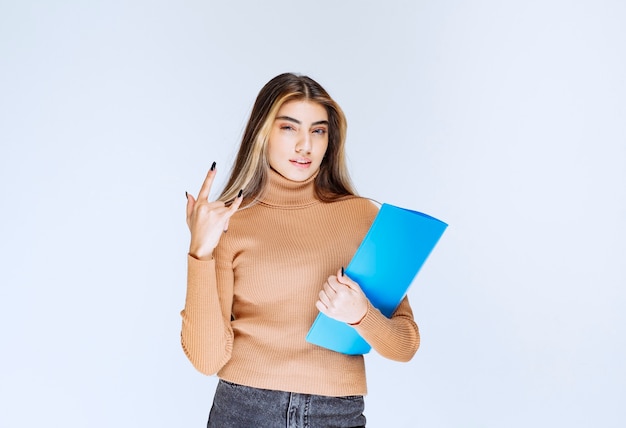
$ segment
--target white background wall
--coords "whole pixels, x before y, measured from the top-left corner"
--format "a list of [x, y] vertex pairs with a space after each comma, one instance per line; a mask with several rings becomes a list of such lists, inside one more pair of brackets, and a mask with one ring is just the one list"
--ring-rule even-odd
[[618, 0], [434, 1], [136, 1], [0, 1], [0, 329], [2, 344], [0, 376], [0, 427], [197, 427], [204, 426], [216, 380], [195, 372], [179, 347], [180, 313], [184, 298], [188, 234], [184, 221], [184, 190], [196, 192], [211, 161], [217, 160], [222, 180], [229, 168], [255, 95], [265, 82], [283, 70], [307, 73], [322, 83], [346, 110], [349, 121], [349, 158], [354, 180], [362, 195], [431, 213], [451, 225], [409, 293], [422, 334], [422, 347], [410, 364], [391, 363], [373, 354], [367, 357], [370, 391], [366, 410], [370, 427], [622, 427], [626, 422], [626, 256], [626, 3]]

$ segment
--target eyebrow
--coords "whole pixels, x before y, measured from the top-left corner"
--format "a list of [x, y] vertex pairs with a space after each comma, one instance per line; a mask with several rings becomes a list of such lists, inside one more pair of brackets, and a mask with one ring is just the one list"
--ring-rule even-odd
[[[299, 125], [303, 124], [298, 120], [294, 118], [287, 116], [279, 116], [275, 118], [277, 119], [275, 120], [286, 120], [297, 124]], [[329, 125], [329, 121], [327, 120], [320, 120], [322, 121], [317, 121], [312, 123], [311, 125], [313, 126], [320, 125]]]

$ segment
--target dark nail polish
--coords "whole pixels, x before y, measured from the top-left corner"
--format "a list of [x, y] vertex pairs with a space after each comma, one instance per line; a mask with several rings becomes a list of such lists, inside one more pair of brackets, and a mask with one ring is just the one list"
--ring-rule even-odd
[[211, 166], [210, 171], [214, 171], [214, 170], [216, 166], [216, 162], [214, 161]]
[[237, 197], [239, 198], [241, 197], [243, 193], [243, 189], [240, 189], [240, 190]]
[[188, 193], [189, 192], [185, 191], [185, 196], [187, 200], [188, 198]]
[[342, 265], [341, 271], [341, 275], [343, 278], [344, 274], [344, 268]]

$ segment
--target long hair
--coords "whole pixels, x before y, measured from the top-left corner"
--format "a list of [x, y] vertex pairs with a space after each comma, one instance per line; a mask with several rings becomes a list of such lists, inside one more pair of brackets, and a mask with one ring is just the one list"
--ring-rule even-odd
[[303, 100], [319, 103], [326, 109], [329, 122], [327, 150], [320, 166], [320, 170], [314, 182], [316, 195], [321, 201], [328, 202], [350, 195], [356, 195], [347, 170], [345, 154], [345, 145], [347, 126], [345, 115], [339, 106], [319, 84], [309, 77], [290, 73], [284, 73], [273, 78], [262, 88], [257, 97], [246, 126], [239, 150], [228, 181], [219, 199], [225, 202], [232, 201], [243, 188], [243, 196], [254, 203], [262, 194], [265, 188], [270, 167], [267, 155], [267, 149], [270, 132], [279, 109], [288, 101]]

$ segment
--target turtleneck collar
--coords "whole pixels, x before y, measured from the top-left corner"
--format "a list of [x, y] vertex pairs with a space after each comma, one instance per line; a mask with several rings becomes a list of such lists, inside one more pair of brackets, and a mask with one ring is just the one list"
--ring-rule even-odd
[[264, 192], [259, 199], [259, 203], [263, 205], [282, 208], [295, 209], [312, 205], [320, 202], [315, 193], [315, 180], [317, 173], [305, 181], [299, 182], [293, 181], [286, 178], [271, 168], [268, 172], [268, 181]]

